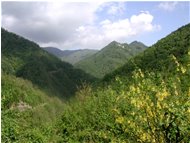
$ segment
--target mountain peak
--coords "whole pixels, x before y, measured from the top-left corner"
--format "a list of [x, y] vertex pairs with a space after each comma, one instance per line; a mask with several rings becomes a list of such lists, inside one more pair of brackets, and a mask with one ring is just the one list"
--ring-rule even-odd
[[148, 47], [146, 45], [139, 41], [134, 41], [129, 44], [130, 47], [134, 47], [139, 48], [137, 47], [145, 49]]
[[141, 42], [136, 40], [132, 42], [131, 41], [130, 45], [135, 44], [144, 44]]
[[115, 41], [113, 41], [109, 44], [107, 45], [113, 45], [118, 44], [118, 42], [114, 40]]

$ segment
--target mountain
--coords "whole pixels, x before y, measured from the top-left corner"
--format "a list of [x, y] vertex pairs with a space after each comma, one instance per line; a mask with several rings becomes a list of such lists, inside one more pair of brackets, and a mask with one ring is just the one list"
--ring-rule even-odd
[[155, 44], [147, 49], [142, 53], [141, 53], [133, 58], [132, 58], [123, 66], [117, 69], [113, 72], [105, 76], [104, 80], [115, 79], [116, 76], [127, 76], [131, 75], [133, 71], [137, 68], [139, 68], [144, 72], [158, 72], [167, 70], [168, 71], [172, 71], [174, 67], [175, 69], [174, 62], [172, 65], [172, 56], [176, 57], [176, 58], [179, 62], [183, 64], [187, 64], [185, 62], [188, 55], [187, 54], [190, 47], [189, 33], [190, 31], [190, 24], [184, 26], [173, 32], [166, 37], [160, 40]]
[[74, 64], [80, 61], [81, 60], [86, 58], [89, 57], [97, 52], [97, 50], [86, 49], [72, 50], [64, 50], [64, 51], [57, 48], [51, 47], [45, 47], [44, 50], [45, 50], [59, 58], [63, 61], [67, 62], [71, 64]]
[[75, 68], [71, 65], [67, 63], [61, 61], [61, 60], [45, 51], [41, 48], [35, 43], [13, 33], [11, 33], [1, 28], [1, 34], [2, 42], [1, 40], [2, 47], [1, 45], [2, 51], [2, 73], [15, 75], [15, 76], [24, 78], [31, 81], [35, 85], [47, 92], [50, 95], [57, 95], [60, 97], [67, 97], [74, 94], [78, 86], [80, 86], [83, 82], [87, 82], [87, 83], [91, 82], [95, 79], [81, 70]]
[[145, 45], [137, 41], [132, 43], [128, 45], [127, 43], [122, 44], [115, 41], [112, 42], [102, 49], [95, 54], [78, 62], [79, 63], [74, 64], [74, 66], [81, 69], [94, 76], [98, 78], [102, 78], [105, 75], [113, 71], [127, 62], [127, 60], [141, 52], [147, 48]]

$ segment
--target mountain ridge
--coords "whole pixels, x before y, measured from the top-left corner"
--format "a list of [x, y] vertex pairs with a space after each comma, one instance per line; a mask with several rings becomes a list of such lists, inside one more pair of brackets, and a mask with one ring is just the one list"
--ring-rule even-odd
[[147, 48], [147, 47], [143, 45], [140, 49], [134, 46], [135, 47], [131, 47], [126, 43], [121, 43], [114, 41], [112, 41], [112, 42], [90, 57], [87, 58], [78, 62], [79, 63], [74, 64], [75, 67], [79, 68], [92, 75], [98, 78], [101, 78], [108, 73], [121, 66], [130, 58], [135, 55]]

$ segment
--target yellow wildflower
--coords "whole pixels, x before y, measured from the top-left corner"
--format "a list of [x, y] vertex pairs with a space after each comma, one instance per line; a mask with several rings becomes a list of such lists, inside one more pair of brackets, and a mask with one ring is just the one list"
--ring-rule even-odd
[[124, 118], [123, 117], [120, 117], [116, 118], [116, 123], [118, 123], [122, 124], [124, 122]]

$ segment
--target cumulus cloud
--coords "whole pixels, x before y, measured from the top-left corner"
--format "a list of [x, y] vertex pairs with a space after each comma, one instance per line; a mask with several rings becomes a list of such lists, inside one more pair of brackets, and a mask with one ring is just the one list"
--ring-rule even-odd
[[154, 16], [147, 11], [143, 11], [138, 14], [132, 16], [128, 18], [110, 20], [107, 16], [107, 19], [103, 19], [99, 20], [100, 15], [97, 15], [97, 11], [106, 8], [106, 12], [111, 15], [115, 15], [120, 14], [124, 11], [124, 7], [122, 3], [83, 3], [73, 3], [51, 2], [2, 2], [2, 26], [11, 31], [21, 35], [27, 38], [36, 42], [42, 46], [53, 46], [57, 47], [61, 49], [76, 49], [80, 48], [99, 49], [114, 40], [125, 42], [128, 37], [135, 36], [143, 33], [155, 31], [160, 29], [160, 26], [153, 24]]
[[2, 25], [6, 28], [12, 31], [27, 37], [35, 41], [40, 42], [64, 42], [67, 38], [71, 38], [76, 29], [79, 25], [86, 24], [92, 24], [96, 18], [95, 11], [99, 4], [97, 3], [72, 3], [52, 2], [2, 2]]
[[167, 11], [173, 11], [176, 7], [178, 3], [177, 1], [173, 2], [161, 2], [158, 6], [159, 8], [164, 10]]
[[126, 42], [127, 38], [130, 37], [139, 35], [143, 33], [156, 31], [161, 29], [161, 26], [159, 25], [152, 24], [153, 20], [154, 17], [148, 12], [141, 12], [137, 15], [133, 15], [129, 18], [123, 19], [116, 21], [112, 21], [108, 19], [104, 20], [99, 23], [99, 26], [81, 26], [76, 29], [77, 33], [77, 34], [81, 40], [82, 41], [77, 41], [81, 44], [85, 46], [88, 42], [93, 40], [95, 44], [90, 47], [93, 47], [94, 49], [94, 45], [96, 48], [97, 45], [102, 46], [111, 41], [116, 40], [120, 42]]

